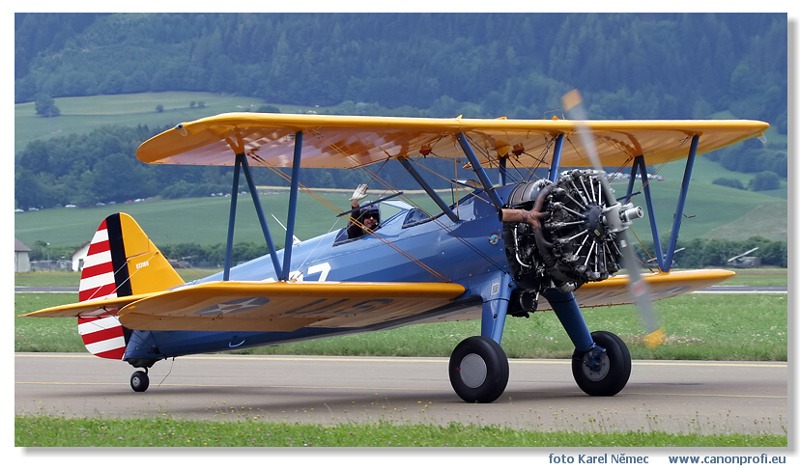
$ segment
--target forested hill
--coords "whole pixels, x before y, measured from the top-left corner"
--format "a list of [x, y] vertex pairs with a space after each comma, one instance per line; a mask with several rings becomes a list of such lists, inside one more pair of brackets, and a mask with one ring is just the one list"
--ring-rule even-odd
[[269, 103], [335, 104], [346, 102], [375, 104], [408, 115], [539, 118], [560, 107], [559, 98], [565, 91], [578, 86], [591, 100], [593, 118], [704, 118], [727, 110], [734, 116], [768, 121], [785, 133], [786, 119], [787, 17], [781, 14], [30, 14], [16, 14], [15, 71], [17, 103], [33, 101], [40, 93], [55, 97], [176, 90], [221, 92], [260, 98]]

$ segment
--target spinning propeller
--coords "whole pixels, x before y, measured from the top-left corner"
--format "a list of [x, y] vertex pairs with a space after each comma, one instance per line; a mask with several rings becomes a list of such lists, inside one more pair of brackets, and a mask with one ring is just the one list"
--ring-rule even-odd
[[[637, 259], [634, 249], [629, 243], [625, 228], [619, 219], [617, 211], [606, 211], [607, 221], [612, 231], [616, 230], [622, 256], [622, 263], [629, 275], [629, 287], [632, 299], [638, 309], [642, 322], [647, 334], [644, 338], [645, 343], [649, 348], [654, 348], [660, 345], [665, 341], [666, 335], [653, 308], [648, 288], [639, 270]], [[580, 94], [577, 90], [573, 90], [562, 97], [562, 102], [567, 113], [575, 123], [577, 132], [601, 183], [603, 194], [610, 208], [619, 205], [607, 180], [605, 172], [599, 159], [591, 132], [585, 123], [587, 119]]]

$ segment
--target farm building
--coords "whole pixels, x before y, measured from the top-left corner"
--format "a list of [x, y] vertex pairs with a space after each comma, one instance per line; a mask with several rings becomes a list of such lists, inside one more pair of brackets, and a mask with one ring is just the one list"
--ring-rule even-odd
[[76, 250], [71, 256], [71, 271], [82, 271], [85, 259], [88, 253], [89, 247], [91, 241], [87, 241]]
[[15, 238], [15, 272], [29, 272], [31, 269], [30, 259], [29, 255], [32, 250], [19, 240]]

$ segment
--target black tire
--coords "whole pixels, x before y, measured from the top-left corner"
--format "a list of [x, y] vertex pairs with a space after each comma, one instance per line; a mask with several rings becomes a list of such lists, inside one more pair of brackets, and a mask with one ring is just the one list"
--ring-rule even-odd
[[505, 390], [509, 375], [509, 367], [507, 357], [501, 346], [488, 337], [476, 336], [465, 339], [456, 347], [451, 355], [449, 363], [449, 375], [452, 387], [458, 396], [467, 403], [490, 403], [497, 399]]
[[586, 352], [574, 352], [572, 360], [572, 369], [575, 380], [579, 387], [590, 396], [612, 396], [618, 394], [626, 385], [631, 375], [631, 359], [629, 351], [624, 342], [617, 336], [609, 332], [599, 331], [591, 334], [596, 345], [605, 349], [605, 353], [597, 355], [592, 351]]
[[149, 378], [148, 374], [144, 371], [135, 371], [132, 375], [130, 379], [130, 384], [133, 391], [138, 392], [143, 392], [147, 390], [149, 386]]

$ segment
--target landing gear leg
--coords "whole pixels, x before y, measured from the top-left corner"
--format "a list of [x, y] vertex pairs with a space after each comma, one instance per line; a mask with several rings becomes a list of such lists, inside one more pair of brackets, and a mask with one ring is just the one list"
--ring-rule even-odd
[[507, 357], [500, 345], [507, 312], [512, 281], [510, 275], [504, 274], [501, 278], [488, 286], [488, 292], [484, 294], [481, 328], [481, 336], [468, 337], [456, 347], [451, 355], [449, 363], [449, 377], [454, 391], [466, 402], [490, 403], [497, 399], [504, 391], [507, 385], [509, 376], [509, 366]]
[[138, 392], [143, 392], [147, 390], [149, 386], [148, 368], [145, 368], [143, 372], [138, 370], [133, 373], [130, 379], [130, 384], [133, 391]]
[[549, 290], [544, 293], [573, 343], [575, 347], [572, 360], [572, 369], [574, 378], [579, 387], [586, 393], [593, 396], [613, 396], [625, 388], [631, 373], [631, 358], [628, 348], [619, 337], [609, 332], [598, 332], [590, 333], [572, 293], [562, 293], [555, 290]]

